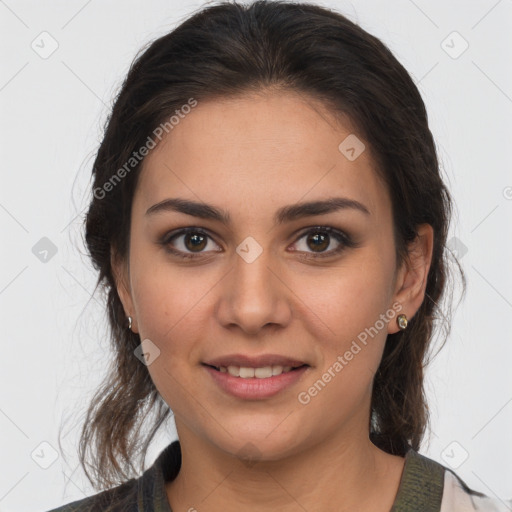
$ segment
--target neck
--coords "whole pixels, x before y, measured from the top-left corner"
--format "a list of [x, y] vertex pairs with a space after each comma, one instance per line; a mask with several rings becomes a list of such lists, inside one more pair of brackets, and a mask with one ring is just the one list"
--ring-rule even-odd
[[269, 460], [264, 458], [244, 461], [199, 438], [182, 425], [178, 429], [182, 454], [182, 464], [177, 478], [166, 484], [168, 498], [174, 512], [182, 511], [207, 510], [214, 512], [233, 512], [241, 509], [256, 512], [275, 510], [282, 512], [295, 512], [299, 510], [346, 511], [389, 511], [393, 504], [403, 470], [404, 458], [390, 455], [377, 448], [365, 435], [338, 435], [277, 460]]

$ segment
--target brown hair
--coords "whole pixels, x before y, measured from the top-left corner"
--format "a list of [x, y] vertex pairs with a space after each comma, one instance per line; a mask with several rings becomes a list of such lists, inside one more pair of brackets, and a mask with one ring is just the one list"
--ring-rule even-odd
[[[398, 267], [407, 255], [407, 244], [417, 236], [416, 227], [427, 222], [434, 229], [434, 243], [425, 299], [405, 330], [388, 336], [381, 364], [374, 378], [369, 431], [372, 442], [390, 454], [404, 455], [409, 446], [418, 451], [429, 419], [423, 385], [425, 359], [432, 340], [434, 320], [445, 317], [439, 304], [449, 273], [446, 240], [452, 205], [450, 195], [441, 177], [435, 147], [422, 97], [408, 73], [382, 42], [340, 14], [315, 5], [264, 0], [245, 5], [227, 2], [203, 8], [170, 32], [151, 43], [135, 59], [118, 94], [93, 165], [93, 194], [85, 221], [85, 240], [95, 268], [99, 273], [97, 283], [106, 292], [111, 338], [115, 356], [108, 373], [89, 406], [80, 438], [80, 463], [95, 488], [107, 488], [131, 478], [135, 456], [140, 456], [140, 471], [144, 470], [145, 454], [158, 429], [172, 413], [155, 388], [147, 368], [134, 354], [142, 339], [127, 328], [127, 319], [116, 288], [111, 265], [111, 249], [127, 259], [132, 201], [143, 159], [114, 183], [114, 175], [129, 162], [136, 150], [145, 145], [157, 127], [193, 98], [199, 101], [270, 89], [293, 90], [322, 101], [336, 115], [347, 117], [371, 149], [380, 178], [384, 180], [391, 198]], [[152, 412], [150, 429], [140, 430]], [[457, 261], [465, 292], [465, 276]], [[86, 461], [90, 450], [91, 464]], [[445, 324], [447, 337], [450, 324]]]

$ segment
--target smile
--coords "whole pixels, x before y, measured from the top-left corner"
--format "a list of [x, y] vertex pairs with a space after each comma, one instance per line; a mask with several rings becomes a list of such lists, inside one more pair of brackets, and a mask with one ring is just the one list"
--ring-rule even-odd
[[203, 364], [203, 368], [207, 371], [210, 377], [220, 390], [229, 395], [246, 400], [259, 400], [272, 397], [298, 383], [311, 368], [309, 365], [305, 364], [295, 368], [290, 366], [285, 367], [276, 365], [255, 368], [247, 367], [230, 366], [226, 367], [216, 367], [211, 365]]
[[255, 378], [262, 379], [280, 375], [297, 369], [304, 365], [294, 367], [290, 366], [274, 365], [255, 368], [249, 367], [230, 365], [226, 367], [222, 366], [217, 367], [208, 365], [222, 373], [228, 373], [232, 376], [246, 379], [251, 378]]

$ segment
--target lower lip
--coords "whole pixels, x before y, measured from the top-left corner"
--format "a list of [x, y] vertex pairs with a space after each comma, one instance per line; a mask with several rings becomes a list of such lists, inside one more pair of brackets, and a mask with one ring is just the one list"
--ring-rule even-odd
[[299, 381], [309, 367], [305, 366], [299, 368], [279, 375], [266, 378], [245, 378], [235, 377], [226, 372], [221, 372], [209, 366], [204, 365], [205, 369], [209, 372], [215, 382], [226, 392], [236, 397], [244, 399], [263, 399], [271, 397], [277, 394], [281, 391]]

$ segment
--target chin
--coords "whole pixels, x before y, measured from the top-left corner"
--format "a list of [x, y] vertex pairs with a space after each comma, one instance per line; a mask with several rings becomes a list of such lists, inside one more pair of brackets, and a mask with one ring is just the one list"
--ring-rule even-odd
[[236, 435], [232, 437], [227, 436], [217, 442], [214, 441], [218, 448], [232, 456], [244, 462], [249, 466], [259, 462], [280, 460], [290, 455], [297, 446], [293, 443], [297, 441], [295, 436], [292, 438], [284, 437], [274, 431], [269, 435], [270, 430], [262, 427], [261, 431], [252, 429], [249, 433], [242, 430], [238, 430]]

